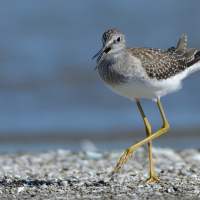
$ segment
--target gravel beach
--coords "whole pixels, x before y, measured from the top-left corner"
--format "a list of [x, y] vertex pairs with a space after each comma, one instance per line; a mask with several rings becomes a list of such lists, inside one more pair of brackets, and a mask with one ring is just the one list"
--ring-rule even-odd
[[38, 153], [27, 153], [5, 154], [0, 154], [0, 164], [1, 168], [0, 175], [0, 199], [91, 199], [192, 199], [200, 199], [200, 151], [193, 149], [189, 149], [178, 151], [167, 148], [153, 148], [154, 165], [154, 169], [159, 179], [163, 182], [155, 182], [148, 184], [144, 183], [149, 174], [149, 168], [148, 153], [146, 147], [140, 147], [134, 153], [133, 157], [128, 160], [126, 164], [119, 173], [112, 175], [113, 170], [123, 151], [115, 151], [98, 153], [89, 151], [85, 152], [73, 153], [68, 150], [61, 150]]

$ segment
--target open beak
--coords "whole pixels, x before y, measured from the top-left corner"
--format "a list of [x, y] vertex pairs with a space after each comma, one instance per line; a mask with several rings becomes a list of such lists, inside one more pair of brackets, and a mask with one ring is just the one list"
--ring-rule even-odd
[[[92, 59], [92, 60], [98, 56], [100, 54], [102, 54], [101, 58], [99, 59], [98, 63], [100, 63], [111, 49], [110, 47], [104, 46]], [[94, 69], [95, 70], [97, 67]]]
[[104, 51], [105, 47], [103, 47], [92, 59], [92, 60], [98, 56], [98, 55]]

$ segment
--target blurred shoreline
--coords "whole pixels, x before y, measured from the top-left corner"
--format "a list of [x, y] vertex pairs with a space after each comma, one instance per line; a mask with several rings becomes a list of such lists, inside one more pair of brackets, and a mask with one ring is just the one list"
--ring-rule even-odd
[[[44, 133], [44, 132], [40, 134], [38, 133], [34, 134], [28, 133], [30, 134], [12, 134], [4, 134], [0, 135], [0, 143], [10, 142], [19, 143], [25, 141], [30, 143], [41, 142], [63, 142], [63, 140], [66, 140], [74, 142], [82, 141], [84, 139], [89, 139], [93, 141], [100, 141], [111, 140], [111, 139], [115, 141], [116, 140], [144, 138], [146, 137], [145, 132], [146, 131], [136, 130], [127, 130], [121, 129], [123, 130], [103, 131], [99, 132], [99, 131], [88, 132], [81, 131], [83, 132], [52, 132]], [[178, 129], [180, 130], [170, 130], [166, 133], [160, 136], [159, 138], [164, 138], [162, 139], [170, 138], [172, 139], [177, 137], [180, 138], [192, 137], [196, 138], [200, 137], [200, 129], [186, 129], [182, 130]]]
[[[28, 134], [24, 134], [0, 135], [0, 153], [27, 152], [36, 152], [52, 150], [63, 149], [67, 149], [76, 152], [84, 150], [108, 151], [113, 150], [125, 149], [144, 139], [145, 139], [145, 133], [144, 131], [117, 130], [119, 131], [89, 132], [83, 132], [57, 133]], [[165, 134], [153, 140], [153, 146], [165, 148], [166, 147], [172, 148], [178, 150], [190, 148], [200, 149], [200, 129], [186, 129], [182, 130], [171, 130]]]

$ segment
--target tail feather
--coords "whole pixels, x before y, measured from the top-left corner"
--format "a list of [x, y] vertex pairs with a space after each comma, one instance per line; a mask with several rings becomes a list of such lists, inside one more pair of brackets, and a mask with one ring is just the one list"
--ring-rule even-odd
[[179, 40], [179, 41], [176, 48], [174, 52], [175, 53], [178, 55], [182, 56], [185, 52], [186, 51], [187, 39], [187, 35], [183, 34]]
[[195, 58], [200, 58], [200, 51], [196, 51], [198, 52], [195, 54]]
[[183, 34], [179, 40], [179, 41], [176, 48], [174, 47], [170, 47], [167, 51], [171, 54], [177, 58], [178, 62], [182, 65], [184, 64], [185, 66], [189, 67], [196, 63], [200, 61], [200, 51], [198, 51], [194, 48], [186, 49], [187, 40], [187, 36]]
[[189, 48], [191, 49], [187, 49], [185, 53], [183, 55], [183, 59], [184, 59], [186, 63], [192, 61], [195, 57], [196, 52], [197, 54], [197, 50], [193, 48]]
[[189, 67], [200, 61], [200, 51], [196, 51], [198, 52], [194, 55], [194, 59], [191, 61], [187, 63], [188, 68]]

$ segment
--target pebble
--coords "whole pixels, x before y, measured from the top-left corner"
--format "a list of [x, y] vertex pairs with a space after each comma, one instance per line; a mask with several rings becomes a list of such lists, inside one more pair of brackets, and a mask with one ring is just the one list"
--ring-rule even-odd
[[25, 188], [23, 187], [19, 187], [17, 191], [17, 193], [19, 193], [25, 190]]
[[189, 176], [188, 179], [192, 180], [196, 180], [197, 179], [197, 175], [195, 174], [193, 174]]
[[[21, 176], [17, 174], [15, 175], [14, 176], [15, 179], [20, 179], [21, 177]], [[11, 174], [10, 176], [12, 176]]]
[[141, 185], [138, 185], [138, 188], [143, 188], [145, 186]]
[[68, 181], [61, 181], [60, 184], [61, 186], [68, 187], [69, 185]]
[[37, 153], [4, 154], [0, 155], [0, 163], [1, 167], [0, 178], [0, 198], [3, 199], [153, 199], [181, 199], [200, 198], [200, 167], [199, 160], [200, 151], [193, 149], [188, 149], [180, 151], [176, 151], [172, 149], [153, 148], [154, 166], [154, 170], [158, 177], [163, 182], [153, 182], [148, 184], [143, 182], [149, 177], [149, 169], [148, 152], [143, 148], [139, 148], [127, 162], [120, 172], [113, 175], [113, 171], [123, 151], [99, 152], [85, 151], [87, 152], [72, 153], [72, 151], [60, 149], [56, 151], [52, 151]]
[[169, 193], [173, 192], [173, 188], [171, 187], [167, 189], [168, 194]]

